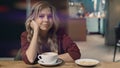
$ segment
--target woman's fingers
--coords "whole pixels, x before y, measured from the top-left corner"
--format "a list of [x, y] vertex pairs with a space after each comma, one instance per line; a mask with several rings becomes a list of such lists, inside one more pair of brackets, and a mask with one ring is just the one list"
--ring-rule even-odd
[[31, 27], [33, 30], [38, 29], [38, 25], [33, 19], [31, 23], [30, 22]]

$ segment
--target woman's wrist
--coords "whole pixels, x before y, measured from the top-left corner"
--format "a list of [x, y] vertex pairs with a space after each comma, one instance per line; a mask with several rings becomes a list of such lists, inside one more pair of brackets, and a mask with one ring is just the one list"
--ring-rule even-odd
[[38, 30], [34, 30], [34, 35], [36, 35], [36, 37], [39, 33], [39, 31]]

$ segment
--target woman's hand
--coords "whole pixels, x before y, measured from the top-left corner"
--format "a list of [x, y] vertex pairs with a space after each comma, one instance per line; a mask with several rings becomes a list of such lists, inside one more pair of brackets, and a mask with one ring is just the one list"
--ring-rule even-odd
[[30, 24], [31, 28], [35, 31], [38, 31], [39, 29], [39, 25], [38, 27], [37, 21], [36, 23], [33, 19]]

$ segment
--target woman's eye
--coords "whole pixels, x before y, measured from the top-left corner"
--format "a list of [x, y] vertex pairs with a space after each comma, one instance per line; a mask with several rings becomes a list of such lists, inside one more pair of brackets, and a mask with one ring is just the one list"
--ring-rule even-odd
[[52, 18], [53, 16], [52, 15], [48, 15], [48, 18]]
[[41, 15], [38, 17], [43, 18], [44, 18], [44, 15]]
[[[52, 15], [47, 15], [48, 20], [49, 19], [53, 17]], [[46, 16], [44, 15], [40, 15], [39, 18], [44, 18]]]

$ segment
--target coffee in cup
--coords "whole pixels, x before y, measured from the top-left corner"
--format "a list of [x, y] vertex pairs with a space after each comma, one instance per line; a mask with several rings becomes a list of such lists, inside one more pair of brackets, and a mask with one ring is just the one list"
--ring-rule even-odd
[[43, 53], [39, 55], [38, 56], [39, 61], [43, 63], [49, 64], [53, 64], [57, 62], [58, 58], [58, 54], [54, 52], [47, 52]]

